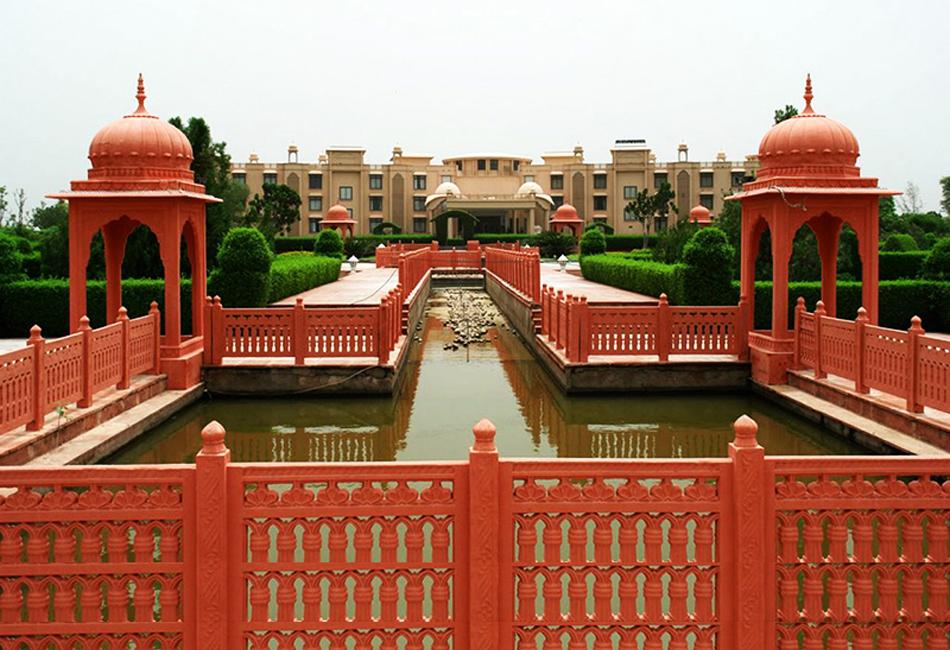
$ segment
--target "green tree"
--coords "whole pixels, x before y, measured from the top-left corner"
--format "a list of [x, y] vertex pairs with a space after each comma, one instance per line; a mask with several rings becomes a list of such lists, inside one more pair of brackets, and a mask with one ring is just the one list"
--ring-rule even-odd
[[7, 191], [7, 187], [0, 185], [0, 226], [4, 226], [6, 219], [6, 215], [8, 206]]
[[935, 280], [946, 281], [950, 280], [950, 237], [939, 240], [931, 250], [924, 262], [922, 269], [921, 275], [926, 278]]
[[644, 234], [643, 249], [647, 248], [648, 235], [657, 216], [665, 218], [670, 212], [675, 195], [669, 183], [663, 182], [654, 194], [650, 194], [647, 188], [641, 190], [630, 200], [625, 208], [625, 213], [630, 215], [642, 225]]
[[19, 249], [17, 238], [4, 232], [0, 232], [0, 283], [4, 283], [16, 280], [21, 279], [22, 275], [22, 264], [23, 260], [22, 255]]
[[335, 257], [342, 259], [344, 251], [344, 244], [340, 233], [333, 229], [324, 229], [319, 234], [314, 244], [314, 253], [319, 256]]
[[684, 290], [687, 304], [703, 304], [722, 305], [729, 304], [734, 300], [732, 289], [734, 252], [724, 232], [715, 227], [707, 227], [696, 232], [684, 248], [683, 261], [686, 267], [684, 273]]
[[68, 221], [68, 205], [63, 201], [58, 201], [51, 205], [41, 202], [39, 206], [34, 209], [31, 220], [32, 225], [35, 229], [42, 230], [53, 227], [66, 226]]
[[580, 241], [580, 255], [592, 255], [601, 254], [606, 252], [606, 238], [603, 232], [599, 228], [596, 227], [585, 230]]
[[941, 190], [942, 194], [941, 205], [942, 210], [945, 217], [950, 218], [950, 176], [940, 179]]
[[235, 228], [228, 231], [217, 253], [218, 266], [210, 275], [208, 285], [209, 293], [220, 296], [224, 307], [260, 307], [266, 304], [270, 286], [270, 270], [272, 259], [272, 254], [264, 235], [255, 228]]
[[884, 233], [898, 232], [901, 226], [900, 218], [897, 212], [894, 197], [890, 195], [879, 197], [879, 229], [882, 237]]
[[190, 117], [185, 125], [181, 118], [176, 116], [168, 121], [186, 134], [192, 147], [194, 157], [191, 166], [196, 182], [204, 184], [208, 194], [220, 198], [222, 203], [206, 204], [206, 249], [209, 262], [215, 260], [215, 254], [228, 230], [239, 223], [244, 213], [248, 194], [247, 186], [233, 180], [231, 173], [231, 159], [226, 149], [226, 142], [213, 142], [210, 128], [202, 117]]
[[255, 194], [251, 200], [244, 218], [244, 225], [258, 228], [271, 243], [277, 234], [286, 234], [292, 225], [301, 219], [299, 209], [301, 202], [299, 194], [287, 185], [266, 183], [263, 186], [263, 195]]
[[797, 108], [793, 105], [787, 105], [783, 108], [777, 109], [774, 112], [774, 124], [778, 124], [799, 114]]
[[915, 213], [920, 213], [923, 208], [922, 199], [921, 201], [919, 187], [914, 183], [909, 180], [903, 194], [896, 200], [902, 214]]

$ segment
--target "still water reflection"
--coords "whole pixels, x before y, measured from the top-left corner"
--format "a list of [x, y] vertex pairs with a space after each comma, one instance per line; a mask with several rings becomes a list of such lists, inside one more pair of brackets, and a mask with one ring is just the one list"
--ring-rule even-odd
[[732, 436], [731, 423], [744, 412], [760, 423], [759, 440], [769, 454], [843, 454], [868, 452], [750, 394], [564, 396], [512, 331], [503, 324], [489, 331], [490, 342], [453, 350], [443, 349], [454, 335], [444, 324], [439, 293], [434, 294], [421, 333], [423, 341], [415, 347], [401, 392], [391, 397], [335, 397], [314, 395], [283, 399], [207, 399], [185, 410], [106, 460], [113, 463], [158, 463], [191, 462], [200, 445], [200, 429], [211, 419], [219, 420], [228, 431], [227, 443], [235, 461], [356, 461], [464, 459], [471, 441], [471, 426], [484, 416], [492, 420], [498, 429], [496, 443], [502, 456], [674, 458], [724, 456]]

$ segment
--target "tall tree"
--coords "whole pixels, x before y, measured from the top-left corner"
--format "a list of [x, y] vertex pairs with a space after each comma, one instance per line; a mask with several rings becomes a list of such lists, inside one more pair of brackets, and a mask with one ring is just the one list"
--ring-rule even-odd
[[26, 194], [24, 188], [18, 188], [14, 194], [15, 214], [14, 220], [17, 227], [21, 227], [25, 224], [26, 210]]
[[299, 195], [295, 190], [284, 184], [264, 183], [263, 188], [263, 195], [255, 194], [249, 205], [244, 220], [244, 225], [259, 228], [271, 243], [277, 234], [286, 234], [292, 225], [299, 221], [301, 200]]
[[7, 195], [7, 190], [5, 186], [0, 185], [0, 226], [4, 225], [6, 220], [6, 216], [8, 204]]
[[63, 201], [58, 201], [51, 206], [41, 201], [40, 205], [33, 210], [31, 221], [33, 228], [40, 230], [61, 226], [66, 226], [68, 219], [68, 205]]
[[669, 183], [663, 182], [652, 196], [646, 188], [639, 191], [628, 203], [625, 209], [626, 213], [632, 215], [634, 219], [641, 223], [644, 233], [643, 248], [647, 248], [647, 238], [657, 217], [666, 218], [672, 208], [672, 202], [676, 196]]
[[941, 206], [944, 216], [950, 218], [950, 175], [941, 179], [940, 182], [942, 195]]
[[228, 230], [239, 223], [244, 212], [248, 194], [247, 188], [243, 183], [235, 182], [231, 174], [231, 160], [226, 148], [226, 142], [213, 142], [210, 127], [202, 117], [190, 117], [186, 125], [181, 118], [176, 116], [168, 121], [184, 132], [191, 144], [194, 156], [191, 166], [197, 182], [204, 184], [208, 194], [222, 199], [222, 203], [210, 204], [206, 205], [206, 230], [207, 260], [213, 264], [219, 246]]
[[897, 199], [898, 206], [903, 214], [911, 213], [916, 214], [921, 212], [923, 207], [921, 198], [919, 188], [915, 183], [908, 181], [904, 194]]
[[798, 115], [798, 109], [793, 105], [787, 105], [783, 108], [777, 109], [774, 112], [774, 124], [778, 124], [786, 120]]

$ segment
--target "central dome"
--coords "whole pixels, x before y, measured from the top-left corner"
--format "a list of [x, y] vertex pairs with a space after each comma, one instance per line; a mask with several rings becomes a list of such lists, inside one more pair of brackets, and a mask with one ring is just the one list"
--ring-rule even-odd
[[804, 98], [806, 103], [802, 113], [783, 121], [771, 128], [761, 140], [758, 155], [760, 163], [758, 180], [772, 176], [812, 175], [817, 171], [814, 167], [819, 167], [821, 175], [859, 176], [856, 162], [860, 152], [858, 142], [851, 130], [839, 122], [815, 112], [811, 107], [812, 91], [810, 76], [807, 76]]
[[145, 96], [143, 77], [139, 74], [137, 94], [138, 108], [132, 113], [112, 122], [99, 130], [90, 143], [88, 157], [92, 164], [89, 179], [104, 178], [156, 177], [192, 180], [193, 176], [190, 167], [193, 157], [192, 147], [184, 133], [169, 123], [149, 113], [145, 107]]

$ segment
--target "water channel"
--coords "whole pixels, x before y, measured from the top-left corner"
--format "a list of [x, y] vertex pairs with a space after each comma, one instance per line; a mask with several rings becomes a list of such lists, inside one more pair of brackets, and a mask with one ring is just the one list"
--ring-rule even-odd
[[[485, 416], [497, 426], [496, 444], [504, 457], [687, 458], [725, 456], [732, 436], [731, 423], [744, 412], [759, 422], [759, 441], [769, 454], [849, 454], [869, 452], [753, 394], [641, 394], [563, 395], [501, 315], [492, 315], [494, 308], [484, 291], [465, 289], [434, 289], [400, 391], [392, 397], [346, 397], [312, 394], [282, 399], [207, 398], [181, 412], [105, 460], [110, 463], [191, 463], [200, 446], [200, 429], [212, 419], [220, 421], [228, 431], [227, 442], [234, 461], [391, 461], [460, 459], [466, 457], [472, 439], [471, 426]], [[461, 304], [476, 317], [493, 319], [483, 342], [454, 346], [457, 331], [445, 324], [458, 318], [450, 312], [449, 303]]]

